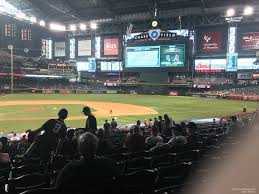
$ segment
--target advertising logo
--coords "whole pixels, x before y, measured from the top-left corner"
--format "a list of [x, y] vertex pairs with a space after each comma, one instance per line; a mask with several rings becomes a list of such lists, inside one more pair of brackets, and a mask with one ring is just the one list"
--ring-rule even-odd
[[119, 53], [119, 47], [118, 49], [119, 43], [119, 39], [117, 38], [114, 38], [110, 39], [104, 39], [104, 56], [117, 56]]
[[201, 49], [202, 51], [207, 52], [213, 52], [222, 50], [222, 33], [220, 32], [205, 32], [202, 34]]

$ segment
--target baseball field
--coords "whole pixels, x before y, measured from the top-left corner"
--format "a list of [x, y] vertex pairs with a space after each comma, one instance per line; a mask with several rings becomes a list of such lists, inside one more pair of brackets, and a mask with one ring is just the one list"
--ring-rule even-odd
[[146, 118], [153, 118], [166, 113], [173, 117], [176, 121], [194, 119], [217, 117], [233, 114], [241, 112], [243, 107], [247, 105], [248, 111], [254, 111], [258, 104], [254, 102], [235, 101], [229, 100], [210, 99], [189, 97], [174, 97], [150, 95], [133, 95], [111, 94], [20, 94], [10, 95], [0, 95], [0, 132], [6, 133], [15, 132], [23, 132], [29, 129], [35, 129], [39, 127], [47, 120], [51, 118], [56, 118], [58, 110], [62, 108], [67, 108], [69, 112], [69, 115], [66, 121], [67, 126], [72, 127], [83, 127], [85, 124], [85, 116], [81, 113], [83, 106], [89, 106], [98, 120], [98, 126], [102, 126], [106, 118], [109, 122], [113, 116], [117, 120], [118, 124], [130, 124], [135, 123], [138, 119], [143, 120]]

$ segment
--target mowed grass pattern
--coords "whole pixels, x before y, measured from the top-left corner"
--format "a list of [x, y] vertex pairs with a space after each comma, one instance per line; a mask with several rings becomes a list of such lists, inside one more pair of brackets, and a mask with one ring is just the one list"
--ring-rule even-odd
[[[65, 95], [57, 94], [17, 94], [13, 95], [0, 96], [0, 101], [7, 101], [26, 100], [30, 101], [37, 100], [63, 100], [112, 102], [138, 105], [152, 108], [162, 115], [166, 113], [173, 117], [176, 121], [193, 119], [206, 118], [228, 115], [237, 113], [242, 111], [242, 108], [246, 105], [249, 111], [254, 111], [258, 104], [254, 102], [212, 99], [185, 97], [176, 97], [145, 95], [98, 94], [63, 94]], [[59, 109], [64, 107], [68, 109], [71, 116], [82, 116], [81, 109], [82, 111], [82, 106], [78, 105], [47, 105], [43, 106], [33, 105], [26, 106], [20, 105], [7, 107], [7, 106], [0, 107], [0, 119], [9, 118], [23, 118], [44, 117], [55, 118]], [[12, 131], [19, 132], [23, 132], [28, 129], [35, 129], [41, 126], [46, 120], [42, 120], [22, 121], [18, 120], [16, 121], [0, 121], [0, 132], [8, 133]], [[143, 120], [146, 118], [153, 118], [159, 115], [144, 115], [140, 116], [121, 116], [117, 117], [118, 124], [124, 124], [135, 123], [138, 119]], [[80, 120], [67, 120], [66, 122], [67, 126], [74, 127], [83, 127], [85, 124], [85, 119]], [[111, 120], [110, 115], [105, 118], [98, 118], [98, 126], [102, 126], [105, 119]]]

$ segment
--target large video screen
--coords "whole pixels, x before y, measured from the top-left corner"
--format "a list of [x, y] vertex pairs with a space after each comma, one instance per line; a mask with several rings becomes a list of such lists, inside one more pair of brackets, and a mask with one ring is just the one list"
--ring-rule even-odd
[[149, 46], [127, 47], [126, 50], [125, 63], [125, 67], [128, 68], [156, 68], [163, 67], [161, 68], [168, 67], [183, 67], [185, 62], [185, 45], [183, 44], [179, 44], [175, 45], [169, 45]]

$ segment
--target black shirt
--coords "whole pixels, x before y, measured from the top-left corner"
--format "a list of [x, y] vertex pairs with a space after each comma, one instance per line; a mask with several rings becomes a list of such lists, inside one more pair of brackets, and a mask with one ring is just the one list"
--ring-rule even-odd
[[95, 133], [97, 129], [97, 122], [95, 116], [91, 114], [92, 115], [89, 115], [86, 121], [86, 125], [85, 127], [86, 131], [89, 131]]
[[108, 131], [109, 130], [111, 125], [108, 123], [104, 123], [104, 127], [103, 125], [105, 131]]
[[65, 138], [66, 134], [67, 126], [66, 128], [65, 122], [59, 119], [49, 119], [45, 124], [44, 123], [42, 127], [45, 132], [44, 132], [43, 136], [49, 139], [53, 139], [54, 138], [56, 139], [61, 138]]
[[134, 134], [130, 136], [129, 136], [127, 140], [127, 148], [128, 148], [130, 152], [135, 152], [140, 151], [145, 149], [145, 138], [139, 134]]
[[100, 189], [105, 189], [103, 183], [115, 177], [119, 176], [120, 173], [118, 168], [113, 160], [106, 158], [98, 157], [90, 159], [83, 159], [76, 161], [74, 161], [66, 165], [59, 175], [57, 179], [56, 185], [58, 190], [62, 193], [87, 193], [91, 193], [91, 190]]

